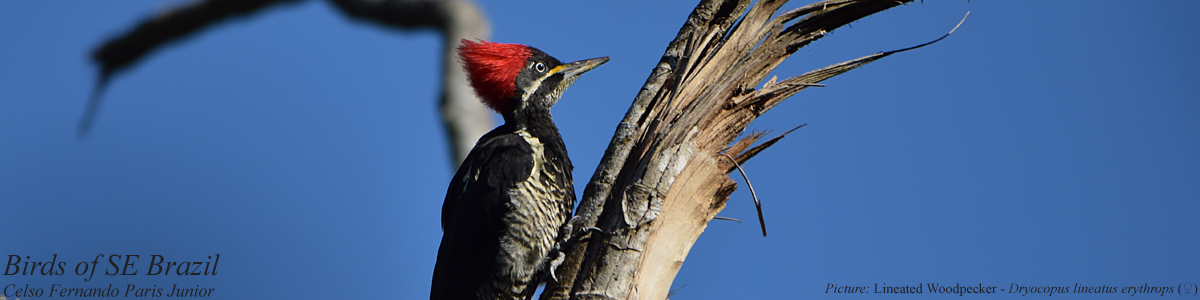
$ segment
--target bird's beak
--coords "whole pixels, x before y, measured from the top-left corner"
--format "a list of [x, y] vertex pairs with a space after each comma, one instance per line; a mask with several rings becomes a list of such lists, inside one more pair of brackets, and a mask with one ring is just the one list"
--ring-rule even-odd
[[596, 67], [609, 61], [609, 57], [599, 57], [601, 58], [596, 58], [578, 61], [560, 65], [551, 70], [551, 73], [562, 73], [565, 78], [574, 78]]

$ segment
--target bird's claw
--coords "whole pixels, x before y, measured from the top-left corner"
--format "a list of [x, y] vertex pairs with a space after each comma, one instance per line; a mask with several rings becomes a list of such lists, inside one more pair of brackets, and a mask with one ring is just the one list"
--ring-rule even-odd
[[[549, 261], [548, 273], [555, 282], [559, 281], [555, 270], [564, 263], [566, 257], [565, 250], [582, 239], [589, 237], [588, 233], [594, 232], [605, 233], [597, 227], [590, 227], [577, 226], [577, 223], [581, 223], [582, 219], [576, 216], [564, 224], [560, 231], [560, 238], [552, 250], [556, 257]], [[581, 228], [577, 231], [573, 228]]]
[[556, 258], [550, 261], [549, 276], [556, 282], [558, 282], [558, 279], [556, 275], [555, 271], [565, 260], [566, 255], [563, 252], [559, 251]]
[[594, 232], [597, 233], [604, 234], [604, 231], [598, 228], [594, 227], [586, 227], [577, 232], [576, 231], [576, 236], [572, 237], [571, 241], [572, 240], [576, 242], [588, 241], [591, 237], [590, 233]]

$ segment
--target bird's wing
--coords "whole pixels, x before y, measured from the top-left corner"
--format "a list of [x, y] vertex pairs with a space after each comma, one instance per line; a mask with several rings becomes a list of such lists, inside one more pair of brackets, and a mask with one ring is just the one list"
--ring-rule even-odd
[[494, 136], [485, 135], [468, 155], [450, 183], [443, 206], [442, 217], [443, 230], [450, 230], [449, 226], [466, 210], [486, 209], [489, 216], [502, 216], [502, 213], [496, 213], [498, 209], [503, 209], [508, 201], [507, 189], [530, 176], [534, 163], [532, 149], [524, 139], [515, 134], [503, 134]]
[[467, 157], [449, 186], [443, 207], [442, 218], [443, 235], [433, 276], [431, 299], [473, 299], [479, 286], [487, 280], [495, 268], [500, 236], [503, 229], [503, 216], [507, 213], [509, 198], [508, 190], [531, 175], [534, 163], [532, 150], [524, 139], [515, 134], [498, 134], [494, 131], [483, 137]]

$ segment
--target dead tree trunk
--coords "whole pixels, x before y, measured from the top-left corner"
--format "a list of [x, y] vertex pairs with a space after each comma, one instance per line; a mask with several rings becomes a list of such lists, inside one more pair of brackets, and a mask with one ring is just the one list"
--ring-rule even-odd
[[755, 89], [772, 70], [793, 53], [836, 28], [911, 0], [825, 0], [774, 16], [785, 1], [760, 0], [751, 7], [750, 0], [705, 0], [695, 8], [653, 71], [617, 129], [607, 150], [584, 192], [574, 228], [600, 228], [569, 250], [566, 260], [557, 270], [558, 282], [549, 283], [541, 299], [663, 299], [694, 242], [724, 205], [737, 185], [728, 177], [738, 163], [743, 163], [783, 136], [750, 148], [763, 134], [751, 134], [734, 141], [750, 122], [785, 99], [804, 88], [886, 56], [922, 46], [874, 54], [779, 81], [774, 78]]

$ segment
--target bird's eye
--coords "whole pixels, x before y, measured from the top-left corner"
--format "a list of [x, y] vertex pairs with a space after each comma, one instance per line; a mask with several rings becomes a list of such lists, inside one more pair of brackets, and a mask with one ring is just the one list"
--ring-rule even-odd
[[535, 70], [540, 73], [540, 72], [544, 72], [546, 71], [546, 67], [543, 63], [539, 62], [535, 64]]

